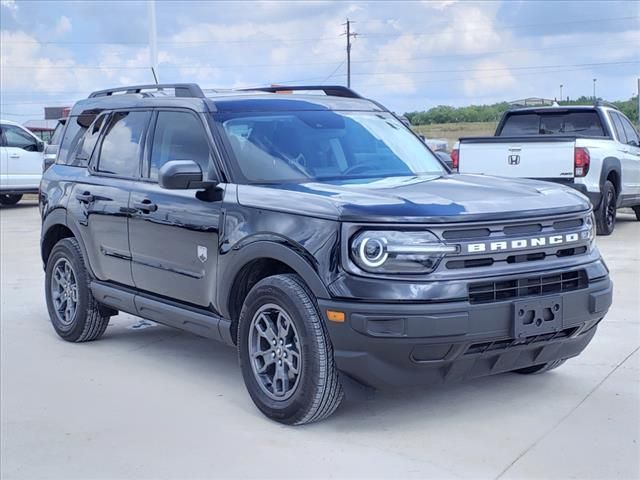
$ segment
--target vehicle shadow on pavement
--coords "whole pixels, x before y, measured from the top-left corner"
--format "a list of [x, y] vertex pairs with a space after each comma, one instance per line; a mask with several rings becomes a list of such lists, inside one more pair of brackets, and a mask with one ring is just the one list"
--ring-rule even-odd
[[[528, 377], [512, 374], [499, 375], [446, 385], [437, 385], [398, 390], [364, 391], [347, 386], [345, 401], [331, 418], [303, 428], [347, 428], [353, 432], [377, 431], [385, 425], [410, 427], [418, 422], [424, 427], [442, 422], [447, 418], [466, 416], [465, 412], [483, 410], [485, 418], [495, 416], [497, 420], [505, 414], [494, 406], [498, 404], [527, 404], [532, 396], [539, 395], [541, 389], [551, 391], [567, 377], [561, 373], [553, 372], [547, 375]], [[252, 404], [246, 392], [238, 362], [236, 349], [195, 335], [159, 325], [137, 328], [133, 327], [141, 320], [134, 316], [114, 317], [103, 339], [93, 345], [100, 345], [112, 355], [114, 347], [124, 348], [133, 364], [152, 362], [158, 369], [170, 369], [188, 382], [196, 382], [210, 392], [206, 395], [232, 397], [249, 416], [266, 421]]]

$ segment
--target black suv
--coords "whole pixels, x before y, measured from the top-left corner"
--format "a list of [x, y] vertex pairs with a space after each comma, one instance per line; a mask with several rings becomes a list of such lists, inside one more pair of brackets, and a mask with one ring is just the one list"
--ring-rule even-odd
[[194, 84], [125, 87], [97, 92], [74, 106], [66, 125], [56, 163], [45, 172], [41, 185], [42, 257], [46, 272], [46, 300], [53, 327], [61, 337], [73, 343], [97, 339], [106, 331], [110, 316], [123, 311], [237, 346], [243, 378], [254, 403], [269, 417], [285, 424], [302, 424], [326, 418], [339, 406], [345, 384], [380, 387], [451, 381], [510, 371], [528, 374], [548, 371], [581, 352], [593, 337], [612, 300], [612, 283], [595, 244], [594, 220], [588, 199], [571, 189], [551, 183], [451, 174], [415, 134], [387, 109], [343, 87], [278, 87], [244, 91], [204, 91]]

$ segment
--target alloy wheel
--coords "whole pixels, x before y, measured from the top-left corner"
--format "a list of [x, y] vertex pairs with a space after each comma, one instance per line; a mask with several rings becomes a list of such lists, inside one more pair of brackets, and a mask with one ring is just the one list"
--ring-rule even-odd
[[263, 392], [271, 399], [281, 401], [291, 397], [299, 384], [301, 373], [302, 359], [298, 334], [295, 325], [290, 317], [280, 306], [273, 304], [265, 304], [254, 314], [249, 331], [249, 357], [254, 376]]
[[78, 287], [76, 277], [71, 263], [66, 258], [60, 258], [54, 266], [51, 278], [51, 292], [54, 308], [57, 318], [63, 325], [67, 326], [71, 325], [76, 315], [78, 300]]

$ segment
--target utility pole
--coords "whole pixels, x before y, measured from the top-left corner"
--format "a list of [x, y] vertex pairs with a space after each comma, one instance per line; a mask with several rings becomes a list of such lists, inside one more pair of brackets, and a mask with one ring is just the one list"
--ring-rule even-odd
[[347, 87], [351, 87], [351, 45], [352, 47], [351, 39], [357, 37], [357, 33], [351, 33], [351, 23], [356, 23], [351, 21], [347, 17], [346, 23], [342, 24], [346, 27], [346, 33], [342, 33], [346, 36], [347, 45], [346, 43], [347, 59]]
[[637, 93], [638, 111], [638, 125], [640, 125], [640, 76], [637, 80]]
[[150, 65], [155, 83], [159, 85], [158, 69], [157, 56], [156, 17], [155, 0], [148, 0], [149, 18], [149, 39], [150, 61]]
[[597, 78], [593, 78], [593, 97], [594, 103], [596, 100], [596, 86]]
[[563, 98], [563, 94], [562, 90], [563, 88], [563, 84], [560, 84], [560, 102], [562, 102]]

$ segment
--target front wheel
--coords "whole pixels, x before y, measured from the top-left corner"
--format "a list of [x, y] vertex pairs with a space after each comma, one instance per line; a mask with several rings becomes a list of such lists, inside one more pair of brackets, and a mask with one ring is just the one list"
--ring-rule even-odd
[[8, 206], [17, 204], [20, 200], [21, 200], [22, 196], [21, 194], [0, 194], [0, 204], [3, 205], [8, 205]]
[[297, 275], [286, 274], [269, 277], [258, 282], [250, 291], [245, 301], [240, 315], [238, 334], [238, 349], [241, 368], [246, 387], [254, 403], [267, 417], [284, 424], [299, 425], [321, 420], [331, 415], [338, 407], [343, 397], [343, 393], [333, 356], [333, 348], [311, 292]]

